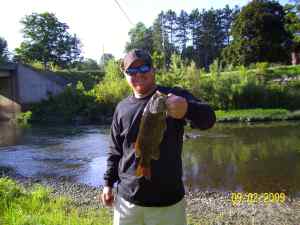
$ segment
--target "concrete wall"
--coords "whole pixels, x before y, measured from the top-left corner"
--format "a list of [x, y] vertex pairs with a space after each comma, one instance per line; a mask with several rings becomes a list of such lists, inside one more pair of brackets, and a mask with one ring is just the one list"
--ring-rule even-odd
[[48, 79], [40, 73], [31, 69], [20, 64], [19, 63], [17, 70], [17, 78], [18, 96], [18, 100], [21, 104], [25, 104], [39, 102], [43, 99], [47, 99], [48, 97], [48, 92], [53, 94], [51, 95], [56, 95], [62, 92], [64, 88], [63, 86], [59, 85], [53, 81]]

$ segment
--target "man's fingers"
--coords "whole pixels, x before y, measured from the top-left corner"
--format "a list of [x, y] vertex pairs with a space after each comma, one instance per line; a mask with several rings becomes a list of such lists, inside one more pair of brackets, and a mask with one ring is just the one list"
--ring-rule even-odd
[[103, 205], [108, 206], [112, 206], [112, 204], [114, 200], [113, 194], [111, 193], [103, 193], [101, 196], [101, 198]]

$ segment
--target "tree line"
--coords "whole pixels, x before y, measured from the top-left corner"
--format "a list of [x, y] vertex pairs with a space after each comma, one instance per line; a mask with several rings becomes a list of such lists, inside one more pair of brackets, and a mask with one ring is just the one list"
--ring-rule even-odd
[[[159, 69], [170, 69], [171, 55], [179, 55], [182, 61], [187, 64], [194, 62], [197, 68], [204, 68], [208, 70], [213, 61], [221, 67], [231, 67], [241, 65], [248, 66], [253, 63], [260, 62], [266, 62], [286, 64], [290, 63], [291, 52], [300, 50], [300, 8], [298, 0], [293, 0], [284, 6], [273, 0], [253, 0], [242, 8], [235, 7], [231, 8], [227, 5], [221, 9], [194, 9], [189, 13], [183, 10], [177, 14], [174, 10], [162, 11], [149, 27], [140, 22], [129, 31], [129, 40], [124, 47], [126, 52], [134, 48], [141, 48], [150, 52], [154, 60], [155, 67]], [[0, 63], [11, 60], [23, 62], [29, 64], [39, 63], [46, 69], [58, 68], [65, 69], [75, 68], [81, 70], [102, 68], [110, 59], [114, 59], [114, 55], [106, 53], [100, 58], [100, 65], [94, 59], [84, 59], [81, 55], [81, 42], [77, 36], [68, 32], [69, 27], [66, 23], [60, 22], [53, 13], [33, 13], [22, 18], [23, 30], [23, 40], [19, 47], [15, 49], [14, 54], [8, 52], [6, 39], [0, 38]]]
[[222, 49], [228, 45], [230, 41], [230, 30], [232, 22], [240, 10], [236, 7], [232, 10], [228, 5], [221, 9], [216, 9], [202, 10], [196, 9], [192, 10], [190, 14], [183, 10], [177, 15], [172, 9], [165, 12], [162, 11], [154, 21], [153, 25], [147, 28], [143, 23], [139, 23], [129, 31], [130, 41], [126, 45], [126, 52], [133, 48], [142, 48], [148, 50], [154, 57], [158, 67], [164, 66], [169, 67], [172, 54], [179, 54], [185, 60], [190, 61], [194, 61], [198, 67], [203, 67], [207, 68], [220, 53]]
[[300, 47], [300, 29], [299, 2], [295, 1], [282, 7], [277, 1], [263, 0], [253, 0], [242, 8], [235, 7], [231, 9], [228, 5], [221, 9], [213, 9], [205, 10], [193, 9], [190, 14], [183, 10], [178, 14], [171, 10], [164, 12], [162, 11], [154, 21], [152, 26], [146, 27], [143, 23], [139, 23], [129, 31], [130, 40], [126, 45], [126, 52], [133, 48], [142, 48], [148, 50], [153, 55], [158, 67], [170, 67], [171, 54], [179, 54], [182, 60], [189, 62], [194, 61], [198, 67], [203, 67], [207, 69], [217, 58], [222, 66], [248, 65], [258, 62], [266, 62], [286, 64], [290, 62], [290, 53]]

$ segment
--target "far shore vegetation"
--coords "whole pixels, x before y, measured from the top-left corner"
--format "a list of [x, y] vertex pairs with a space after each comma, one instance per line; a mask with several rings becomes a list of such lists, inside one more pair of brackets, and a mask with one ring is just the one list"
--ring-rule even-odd
[[[139, 21], [128, 33], [129, 40], [124, 47], [125, 53], [137, 47], [146, 50], [152, 55], [158, 85], [175, 86], [187, 89], [195, 96], [207, 102], [217, 111], [218, 121], [233, 121], [298, 119], [300, 106], [300, 66], [295, 65], [300, 62], [300, 1], [290, 0], [285, 6], [273, 0], [256, 0], [251, 1], [241, 8], [237, 7], [231, 8], [227, 5], [219, 9], [194, 9], [189, 13], [184, 10], [177, 13], [171, 9], [160, 13], [149, 27]], [[23, 29], [23, 40], [19, 47], [12, 53], [8, 52], [6, 40], [0, 36], [0, 63], [15, 62], [20, 62], [40, 70], [53, 72], [67, 79], [70, 83], [61, 94], [54, 96], [50, 95], [48, 99], [29, 107], [29, 112], [18, 117], [18, 121], [23, 121], [31, 123], [109, 123], [117, 103], [126, 96], [130, 94], [130, 90], [120, 70], [119, 60], [109, 53], [103, 53], [98, 63], [95, 59], [84, 58], [81, 54], [81, 43], [78, 35], [69, 33], [69, 27], [66, 23], [59, 21], [55, 14], [50, 12], [38, 13], [33, 13], [20, 19]]]
[[[218, 122], [242, 121], [296, 120], [300, 118], [300, 98], [300, 66], [283, 66], [271, 67], [266, 63], [258, 63], [251, 68], [239, 67], [232, 71], [219, 72], [217, 62], [211, 66], [210, 72], [196, 68], [194, 64], [188, 65], [184, 65], [179, 56], [173, 55], [171, 67], [168, 71], [157, 71], [157, 80], [159, 85], [176, 86], [185, 88], [197, 97], [211, 104], [216, 111]], [[105, 124], [110, 122], [115, 107], [119, 101], [131, 93], [129, 88], [120, 71], [118, 63], [113, 60], [108, 62], [104, 76], [101, 81], [89, 89], [85, 88], [83, 82], [79, 81], [75, 87], [70, 85], [62, 93], [57, 96], [49, 96], [49, 99], [32, 105], [29, 112], [22, 113], [18, 120], [33, 123], [47, 123], [51, 122], [66, 123], [100, 123]], [[71, 72], [68, 76], [72, 76]]]

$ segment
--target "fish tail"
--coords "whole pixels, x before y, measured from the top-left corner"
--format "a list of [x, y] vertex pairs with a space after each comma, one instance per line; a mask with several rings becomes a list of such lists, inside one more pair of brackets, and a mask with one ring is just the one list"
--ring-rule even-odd
[[136, 176], [143, 176], [147, 179], [150, 180], [151, 176], [151, 169], [149, 167], [145, 167], [139, 164], [137, 169], [136, 172]]

